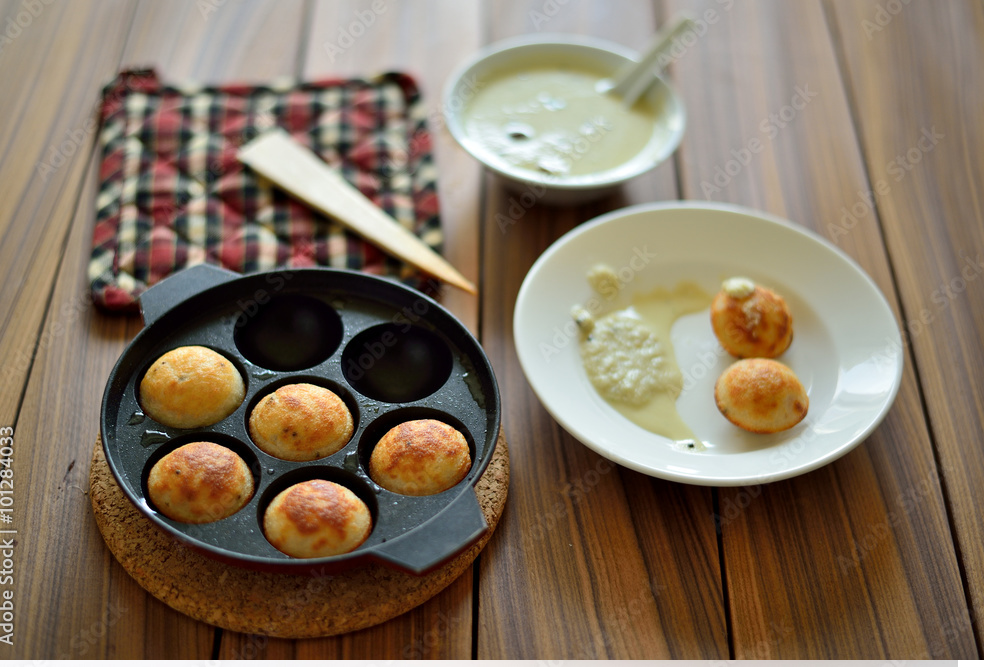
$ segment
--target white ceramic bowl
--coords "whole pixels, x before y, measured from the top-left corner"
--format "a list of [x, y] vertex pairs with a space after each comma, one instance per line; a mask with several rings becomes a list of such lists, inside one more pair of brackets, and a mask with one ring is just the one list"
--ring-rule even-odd
[[[901, 334], [887, 300], [855, 261], [828, 241], [791, 222], [740, 206], [702, 202], [666, 202], [619, 209], [576, 227], [551, 245], [529, 270], [516, 300], [513, 332], [518, 360], [533, 390], [559, 424], [588, 447], [616, 463], [656, 477], [693, 484], [721, 486], [753, 485], [784, 479], [808, 472], [839, 458], [863, 441], [885, 417], [900, 387], [905, 353]], [[794, 315], [794, 341], [779, 359], [795, 371], [810, 396], [807, 418], [792, 428], [775, 434], [759, 435], [740, 430], [718, 412], [714, 399], [715, 380], [735, 359], [722, 350], [712, 330], [708, 309], [678, 318], [670, 333], [672, 347], [685, 380], [677, 405], [680, 416], [707, 448], [693, 453], [673, 446], [669, 439], [635, 426], [599, 395], [586, 375], [579, 350], [579, 335], [570, 313], [572, 305], [596, 302], [598, 314], [627, 307], [627, 297], [691, 280], [713, 295], [725, 278], [744, 275], [781, 293]], [[613, 267], [626, 288], [617, 298], [594, 296], [584, 274], [599, 262]]]
[[576, 35], [533, 35], [509, 39], [491, 45], [479, 51], [450, 77], [444, 92], [443, 108], [448, 129], [458, 143], [486, 167], [522, 189], [532, 191], [542, 202], [572, 204], [602, 196], [629, 180], [654, 168], [672, 154], [679, 144], [684, 131], [686, 114], [682, 100], [664, 79], [658, 78], [646, 94], [656, 116], [655, 137], [636, 155], [618, 167], [601, 172], [579, 176], [540, 174], [512, 165], [467, 134], [462, 115], [485, 81], [503, 71], [561, 61], [575, 65], [581, 64], [610, 77], [622, 64], [639, 59], [637, 53], [620, 45], [592, 37]]

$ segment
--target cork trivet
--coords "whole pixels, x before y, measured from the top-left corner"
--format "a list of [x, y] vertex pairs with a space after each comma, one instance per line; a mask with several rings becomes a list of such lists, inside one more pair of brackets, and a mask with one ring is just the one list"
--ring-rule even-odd
[[125, 569], [143, 588], [172, 608], [198, 620], [233, 631], [287, 638], [302, 638], [328, 636], [358, 630], [389, 620], [419, 605], [437, 594], [466, 570], [490, 538], [504, 509], [509, 481], [509, 459], [505, 436], [501, 430], [496, 448], [487, 470], [474, 488], [490, 529], [479, 541], [449, 563], [423, 576], [408, 575], [377, 564], [362, 565], [334, 575], [319, 576], [261, 573], [221, 563], [190, 549], [161, 531], [134, 507], [118, 486], [106, 462], [101, 441], [97, 439], [90, 470], [90, 497], [97, 524], [111, 552]]

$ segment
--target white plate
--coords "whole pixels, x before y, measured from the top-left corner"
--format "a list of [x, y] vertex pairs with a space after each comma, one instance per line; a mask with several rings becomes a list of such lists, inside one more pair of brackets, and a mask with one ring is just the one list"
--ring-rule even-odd
[[[741, 207], [701, 203], [675, 202], [625, 208], [584, 223], [555, 242], [534, 264], [519, 291], [514, 318], [514, 337], [520, 363], [533, 389], [551, 415], [576, 438], [606, 458], [649, 475], [681, 482], [716, 486], [753, 484], [781, 480], [813, 470], [845, 454], [872, 432], [890, 408], [901, 382], [904, 349], [894, 317], [880, 290], [854, 261], [827, 241], [787, 221]], [[692, 279], [713, 295], [723, 279], [740, 274], [772, 288], [786, 299], [794, 318], [794, 341], [780, 359], [796, 372], [811, 398], [807, 417], [793, 429], [770, 435], [753, 435], [734, 426], [717, 411], [712, 390], [717, 377], [734, 359], [721, 348], [711, 329], [708, 310], [678, 319], [670, 335], [686, 385], [677, 403], [679, 413], [708, 448], [701, 452], [677, 451], [670, 440], [640, 428], [619, 414], [594, 390], [581, 364], [578, 333], [569, 313], [574, 304], [585, 304], [593, 294], [584, 276], [590, 267], [602, 262], [619, 271], [629, 295]], [[605, 304], [605, 309], [625, 306], [617, 300]]]

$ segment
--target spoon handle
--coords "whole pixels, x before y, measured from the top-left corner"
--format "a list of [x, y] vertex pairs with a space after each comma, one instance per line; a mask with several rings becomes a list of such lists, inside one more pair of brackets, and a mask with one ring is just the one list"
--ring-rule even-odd
[[679, 35], [695, 26], [694, 21], [687, 15], [677, 15], [657, 33], [639, 61], [626, 64], [622, 70], [618, 72], [614, 78], [614, 85], [609, 92], [622, 98], [624, 107], [631, 107], [642, 93], [652, 84], [654, 79], [652, 70], [664, 53], [668, 50]]
[[293, 139], [284, 130], [276, 129], [260, 135], [239, 149], [238, 159], [261, 175], [307, 204], [331, 217], [387, 252], [430, 274], [472, 294], [476, 294], [476, 288], [447, 261], [353, 187], [310, 150]]

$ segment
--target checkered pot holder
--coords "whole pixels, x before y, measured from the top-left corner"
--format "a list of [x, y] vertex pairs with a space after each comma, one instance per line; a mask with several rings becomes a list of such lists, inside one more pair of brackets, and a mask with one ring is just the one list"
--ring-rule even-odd
[[153, 70], [124, 71], [103, 92], [100, 141], [102, 157], [92, 253], [88, 269], [94, 303], [108, 310], [135, 310], [140, 293], [180, 268], [206, 262], [244, 273], [287, 267], [330, 266], [395, 277], [415, 287], [425, 287], [422, 275], [257, 177], [235, 158], [238, 147], [272, 126], [280, 126], [318, 154], [372, 200], [438, 252], [442, 240], [431, 141], [416, 83], [405, 74], [391, 73], [375, 78], [259, 86], [179, 87], [162, 84]]

